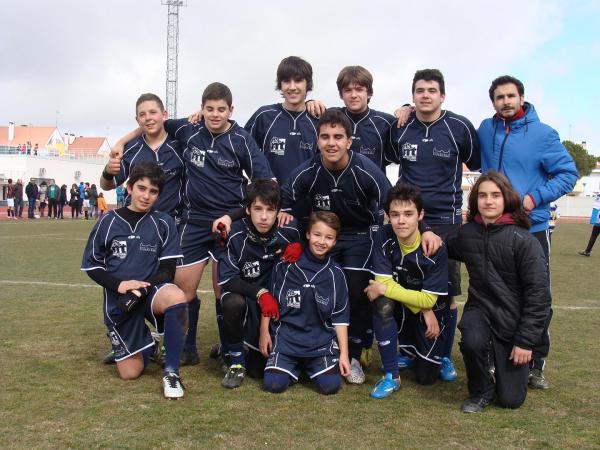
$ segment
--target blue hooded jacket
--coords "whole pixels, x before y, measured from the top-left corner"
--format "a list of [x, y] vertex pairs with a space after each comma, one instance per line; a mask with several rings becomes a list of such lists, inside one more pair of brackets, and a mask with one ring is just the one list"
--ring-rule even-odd
[[514, 187], [522, 197], [528, 194], [534, 199], [535, 207], [530, 216], [532, 224], [530, 231], [534, 233], [548, 229], [550, 216], [549, 203], [572, 191], [579, 176], [573, 159], [560, 141], [558, 133], [552, 128], [540, 121], [533, 105], [525, 102], [524, 107], [525, 115], [513, 121], [506, 122], [498, 116], [483, 120], [478, 130], [481, 152], [482, 171], [496, 170], [506, 175]]

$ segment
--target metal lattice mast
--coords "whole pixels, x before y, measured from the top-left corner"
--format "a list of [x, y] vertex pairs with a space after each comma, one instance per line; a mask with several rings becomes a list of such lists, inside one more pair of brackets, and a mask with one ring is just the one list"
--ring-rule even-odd
[[166, 108], [169, 118], [176, 118], [177, 108], [177, 91], [178, 69], [178, 48], [179, 26], [179, 8], [186, 6], [186, 0], [161, 0], [162, 4], [168, 6], [167, 43], [167, 56], [166, 79]]

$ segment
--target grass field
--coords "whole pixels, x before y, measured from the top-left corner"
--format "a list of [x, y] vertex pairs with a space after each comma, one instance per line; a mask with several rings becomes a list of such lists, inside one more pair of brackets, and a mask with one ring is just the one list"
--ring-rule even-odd
[[[598, 290], [600, 247], [590, 259], [575, 255], [585, 245], [590, 229], [584, 224], [559, 224], [554, 235], [552, 261], [553, 289], [555, 312], [551, 328], [553, 347], [546, 371], [552, 387], [546, 392], [530, 391], [524, 407], [514, 411], [491, 407], [480, 415], [463, 415], [458, 408], [466, 396], [466, 378], [457, 345], [454, 354], [459, 376], [456, 382], [424, 387], [416, 385], [410, 372], [403, 375], [403, 388], [391, 398], [377, 401], [369, 398], [369, 391], [380, 375], [377, 362], [367, 373], [367, 384], [357, 387], [345, 386], [337, 396], [320, 396], [307, 382], [276, 396], [262, 391], [258, 380], [247, 379], [238, 391], [221, 389], [219, 368], [206, 356], [211, 343], [217, 342], [212, 295], [204, 293], [199, 338], [201, 365], [182, 368], [181, 374], [187, 389], [182, 401], [167, 401], [162, 398], [159, 368], [153, 364], [139, 380], [124, 383], [117, 378], [113, 367], [100, 364], [109, 345], [102, 322], [100, 290], [79, 268], [82, 250], [92, 225], [86, 221], [0, 221], [0, 380], [0, 449], [19, 448], [347, 448], [600, 448], [600, 359], [599, 350], [600, 294]], [[205, 280], [199, 288], [207, 292], [211, 286]]]

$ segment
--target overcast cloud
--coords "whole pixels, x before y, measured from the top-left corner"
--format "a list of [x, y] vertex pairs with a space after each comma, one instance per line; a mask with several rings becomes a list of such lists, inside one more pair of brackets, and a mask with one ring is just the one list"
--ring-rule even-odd
[[[388, 111], [410, 100], [410, 82], [416, 68], [437, 67], [445, 73], [447, 95], [445, 107], [470, 118], [475, 125], [493, 112], [486, 92], [493, 77], [525, 66], [539, 48], [565, 34], [565, 15], [574, 4], [591, 10], [591, 17], [598, 17], [598, 8], [589, 2], [533, 1], [343, 1], [218, 1], [189, 0], [180, 13], [178, 116], [182, 116], [198, 109], [203, 88], [213, 80], [228, 83], [234, 94], [234, 118], [243, 124], [257, 107], [280, 100], [274, 89], [275, 67], [284, 56], [302, 56], [313, 65], [315, 88], [310, 97], [322, 99], [328, 105], [339, 105], [334, 79], [342, 66], [359, 64], [368, 68], [375, 77], [373, 108]], [[134, 102], [141, 92], [155, 92], [164, 98], [165, 88], [167, 7], [159, 0], [49, 1], [21, 0], [17, 2], [3, 0], [0, 18], [0, 46], [3, 63], [0, 72], [0, 123], [52, 125], [57, 119], [60, 131], [86, 135], [107, 135], [111, 141], [134, 126]], [[526, 72], [526, 98], [534, 103], [542, 120], [557, 128], [567, 138], [564, 100], [554, 97], [553, 91], [570, 68], [552, 56]], [[569, 131], [574, 140], [587, 139], [600, 154], [600, 136], [592, 121], [578, 119]], [[552, 91], [542, 82], [550, 77]], [[596, 87], [590, 96], [598, 98]], [[597, 51], [598, 41], [590, 43]]]

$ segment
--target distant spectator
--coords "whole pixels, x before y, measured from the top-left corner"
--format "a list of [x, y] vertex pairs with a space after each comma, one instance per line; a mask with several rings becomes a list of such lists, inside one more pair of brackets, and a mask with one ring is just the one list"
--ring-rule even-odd
[[47, 190], [48, 204], [48, 219], [51, 219], [53, 216], [56, 220], [58, 217], [58, 205], [60, 198], [60, 190], [59, 186], [55, 184], [55, 182], [52, 178], [49, 183], [50, 183]]
[[83, 211], [86, 221], [89, 217], [90, 201], [90, 186], [89, 182], [86, 182], [84, 187], [83, 198]]
[[38, 195], [39, 201], [39, 209], [40, 215], [39, 213], [40, 218], [44, 218], [44, 212], [47, 205], [47, 192], [48, 188], [47, 183], [46, 181], [41, 181]]
[[84, 198], [85, 188], [84, 182], [80, 182], [78, 187], [79, 191], [79, 204], [78, 202], [79, 208], [79, 213], [82, 217], [83, 219], [83, 202]]
[[80, 192], [79, 188], [77, 184], [73, 183], [70, 191], [70, 195], [69, 204], [71, 208], [71, 219], [79, 218], [80, 212]]
[[94, 217], [94, 218], [98, 219], [98, 212], [97, 203], [98, 195], [97, 188], [95, 184], [92, 184], [89, 190], [90, 213], [90, 218]]
[[98, 201], [98, 203], [97, 207], [99, 211], [99, 217], [102, 217], [104, 213], [107, 209], [107, 205], [103, 193], [99, 193], [97, 201]]
[[118, 185], [116, 188], [117, 204], [117, 208], [120, 208], [125, 206], [125, 198], [126, 192], [122, 185]]
[[14, 187], [14, 209], [15, 213], [18, 218], [22, 218], [23, 208], [23, 183], [21, 179], [18, 179], [16, 184]]
[[[34, 148], [33, 151], [34, 156], [37, 156], [38, 154], [38, 144], [36, 143]], [[30, 143], [28, 148], [29, 150], [29, 154], [31, 151], [31, 144]]]
[[58, 204], [58, 218], [60, 219], [64, 219], [64, 213], [63, 215], [64, 207], [67, 203], [68, 195], [67, 188], [66, 184], [63, 184], [60, 189], [60, 198]]
[[600, 233], [600, 192], [596, 196], [593, 206], [592, 212], [589, 223], [593, 225], [592, 230], [586, 249], [578, 252], [579, 255], [588, 257], [591, 256], [591, 252], [597, 238]]
[[14, 186], [11, 179], [9, 177], [8, 182], [6, 188], [7, 213], [7, 217], [16, 219], [16, 216], [14, 210]]
[[25, 143], [24, 145], [23, 143], [21, 146], [21, 153], [25, 154], [27, 150], [26, 147]]
[[31, 179], [27, 185], [25, 190], [28, 200], [28, 218], [33, 219], [35, 218], [34, 214], [35, 210], [36, 199], [37, 199], [39, 190], [37, 185]]

